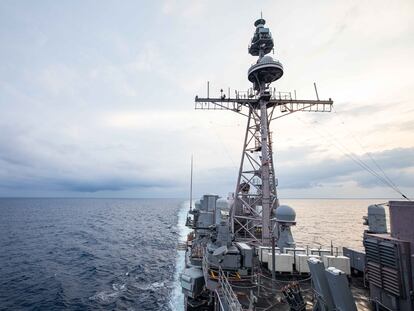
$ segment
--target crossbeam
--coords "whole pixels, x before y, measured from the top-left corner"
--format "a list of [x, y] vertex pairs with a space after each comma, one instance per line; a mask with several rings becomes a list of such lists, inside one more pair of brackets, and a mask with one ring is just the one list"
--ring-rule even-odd
[[[227, 110], [235, 112], [248, 117], [248, 114], [244, 110], [251, 108], [258, 109], [259, 105], [259, 99], [255, 98], [203, 98], [195, 97], [195, 110]], [[280, 111], [283, 115], [292, 113], [297, 111], [310, 112], [331, 112], [333, 103], [332, 99], [324, 100], [278, 99], [272, 98], [268, 101], [267, 108], [274, 108], [279, 107]], [[272, 120], [280, 117], [280, 116], [272, 118]]]

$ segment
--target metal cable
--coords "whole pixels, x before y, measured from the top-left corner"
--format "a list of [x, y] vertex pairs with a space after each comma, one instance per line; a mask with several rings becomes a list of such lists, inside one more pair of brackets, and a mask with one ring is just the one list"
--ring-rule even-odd
[[[384, 184], [399, 194], [405, 199], [411, 201], [408, 197], [401, 192], [395, 185], [386, 179], [374, 170], [353, 152], [349, 150], [346, 146], [339, 142], [332, 134], [326, 133], [329, 137], [325, 136], [325, 133], [320, 131], [312, 124], [308, 123], [302, 119], [300, 117], [296, 116], [298, 120], [307, 125], [313, 126], [315, 130], [333, 146], [343, 153], [343, 154], [354, 162], [363, 169], [365, 170], [375, 177]], [[314, 124], [321, 124], [314, 120]], [[331, 142], [328, 141], [330, 137]]]
[[332, 107], [334, 112], [334, 114], [339, 120], [341, 124], [344, 128], [350, 135], [358, 144], [361, 148], [368, 156], [375, 166], [380, 170], [384, 177], [389, 183], [389, 184], [393, 186], [394, 190], [395, 190], [404, 198], [408, 200], [411, 200], [406, 196], [404, 195], [397, 185], [393, 182], [375, 159], [370, 152], [366, 150], [361, 141], [353, 133], [349, 128], [345, 126], [345, 122], [338, 113], [335, 108], [336, 107]]

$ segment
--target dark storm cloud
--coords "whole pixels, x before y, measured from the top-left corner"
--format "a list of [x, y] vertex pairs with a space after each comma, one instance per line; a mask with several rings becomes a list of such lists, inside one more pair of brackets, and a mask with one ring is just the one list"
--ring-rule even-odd
[[[306, 159], [300, 163], [294, 164], [284, 165], [284, 158], [288, 158], [289, 150], [284, 152], [280, 155], [281, 161], [277, 167], [277, 169], [281, 187], [293, 189], [318, 187], [322, 184], [333, 183], [340, 183], [348, 181], [355, 181], [361, 186], [367, 188], [380, 185], [383, 186], [379, 180], [364, 169], [349, 157], [345, 156], [338, 159], [326, 159], [322, 161], [316, 160]], [[405, 170], [414, 167], [414, 148], [398, 148], [370, 154], [391, 179], [395, 181], [399, 186], [414, 187], [414, 177]], [[367, 154], [359, 157], [380, 175], [382, 175], [381, 171], [377, 168]]]
[[[130, 161], [123, 161], [121, 158], [118, 162], [101, 165], [98, 158], [94, 158], [97, 154], [89, 154], [82, 149], [75, 145], [56, 142], [40, 142], [32, 137], [29, 132], [2, 126], [0, 133], [0, 195], [7, 195], [17, 190], [23, 194], [27, 191], [56, 191], [72, 193], [94, 193], [102, 191], [121, 191], [131, 189], [141, 190], [156, 189], [163, 189], [177, 185], [177, 181], [170, 177], [153, 174], [144, 166]], [[109, 150], [105, 150], [100, 154], [101, 158]], [[115, 149], [119, 149], [118, 144]]]
[[86, 192], [93, 193], [101, 191], [120, 191], [130, 189], [139, 189], [160, 188], [164, 188], [171, 187], [174, 183], [170, 181], [164, 181], [160, 180], [154, 181], [132, 179], [130, 180], [114, 179], [108, 178], [109, 179], [97, 180], [86, 181], [76, 180], [64, 180], [56, 181], [56, 184], [61, 190], [77, 192]]
[[71, 176], [62, 176], [50, 178], [46, 177], [15, 176], [7, 179], [0, 179], [0, 188], [4, 189], [7, 194], [7, 189], [11, 190], [18, 189], [23, 192], [26, 190], [47, 191], [75, 192], [84, 193], [96, 193], [102, 191], [121, 191], [130, 189], [141, 190], [169, 188], [176, 184], [176, 181], [156, 179], [156, 180], [141, 179], [137, 177], [132, 177], [128, 179], [123, 178], [105, 177], [94, 177], [87, 179], [78, 178]]

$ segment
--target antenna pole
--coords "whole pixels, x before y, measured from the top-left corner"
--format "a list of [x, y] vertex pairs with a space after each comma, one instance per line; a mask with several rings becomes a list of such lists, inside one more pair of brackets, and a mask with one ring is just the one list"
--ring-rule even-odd
[[319, 98], [316, 84], [314, 81], [314, 87], [317, 99], [319, 102]]
[[193, 155], [191, 155], [191, 168], [190, 185], [190, 212], [192, 209], [192, 196], [193, 180]]

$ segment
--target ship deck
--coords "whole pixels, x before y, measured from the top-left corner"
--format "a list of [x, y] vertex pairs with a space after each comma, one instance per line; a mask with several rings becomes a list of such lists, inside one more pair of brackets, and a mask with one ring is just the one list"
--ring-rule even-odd
[[[229, 278], [229, 282], [243, 309], [249, 309], [254, 299], [255, 303], [255, 310], [261, 311], [268, 310], [276, 310], [280, 311], [287, 310], [291, 310], [289, 305], [283, 297], [283, 292], [289, 284], [295, 283], [299, 284], [301, 293], [306, 303], [306, 310], [312, 310], [314, 303], [314, 293], [311, 284], [311, 279], [309, 274], [283, 274], [277, 273], [273, 281], [269, 270], [263, 268], [253, 277], [236, 280]], [[363, 276], [353, 276], [350, 280], [351, 288], [357, 307], [358, 311], [367, 311], [372, 310], [370, 303], [367, 297], [369, 296], [368, 289], [364, 287]]]

